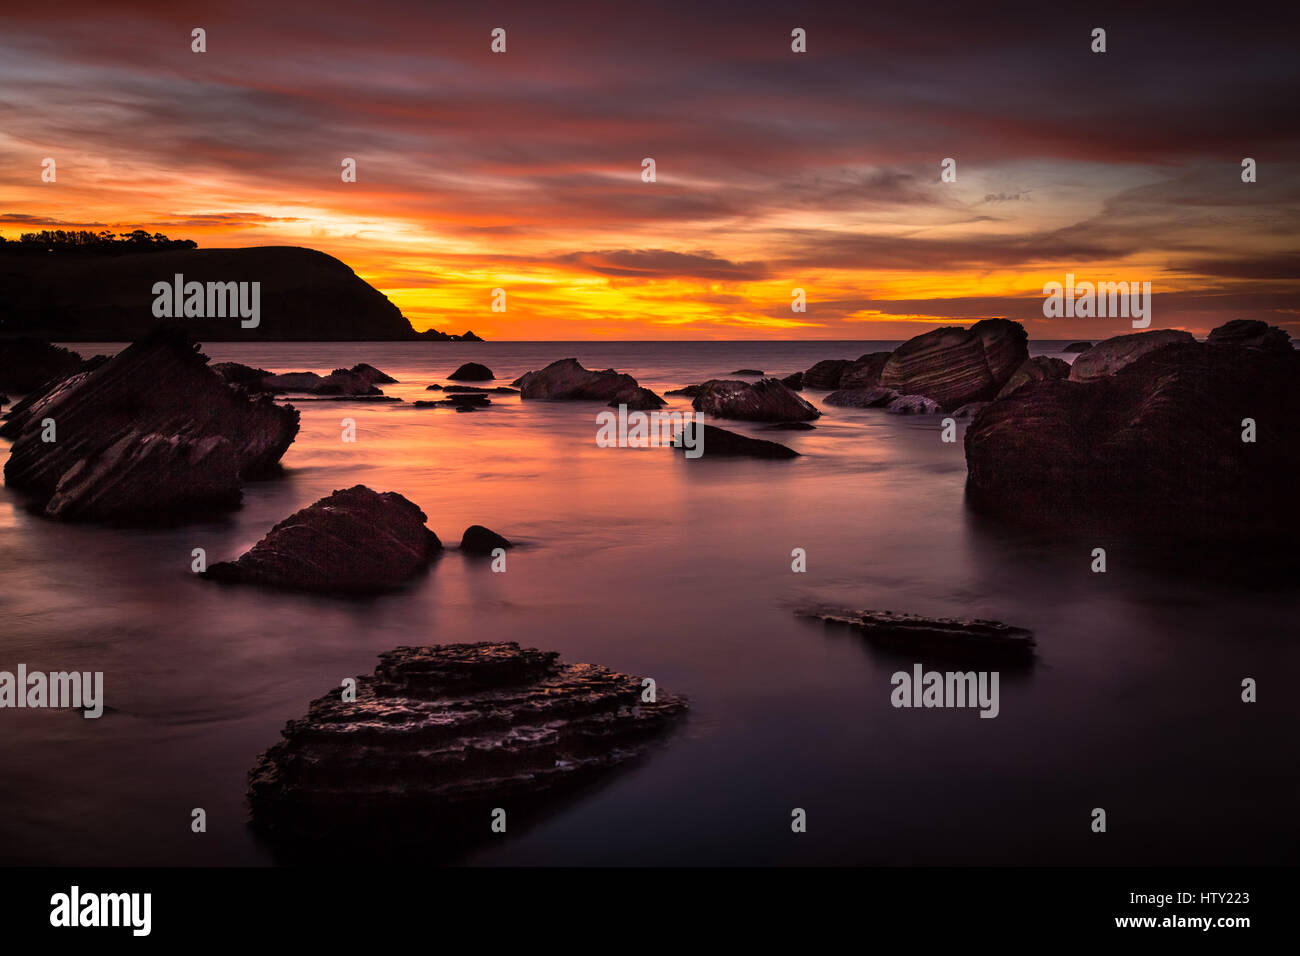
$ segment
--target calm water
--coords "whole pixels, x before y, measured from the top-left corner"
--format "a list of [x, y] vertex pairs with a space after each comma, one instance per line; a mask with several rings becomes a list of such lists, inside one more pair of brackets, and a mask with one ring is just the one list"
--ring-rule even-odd
[[[0, 710], [0, 862], [72, 864], [259, 864], [272, 858], [245, 828], [245, 773], [286, 722], [345, 676], [371, 672], [377, 654], [400, 644], [513, 639], [656, 680], [693, 700], [692, 717], [664, 748], [528, 832], [508, 834], [470, 858], [479, 864], [956, 863], [1182, 863], [1295, 862], [1300, 844], [1297, 719], [1294, 573], [1231, 554], [1168, 555], [1124, 541], [1029, 539], [974, 519], [965, 509], [963, 447], [939, 442], [936, 419], [830, 407], [811, 433], [745, 431], [786, 442], [805, 456], [792, 462], [687, 460], [669, 451], [596, 448], [595, 403], [540, 403], [493, 395], [493, 408], [474, 414], [401, 405], [302, 402], [302, 431], [284, 458], [285, 478], [246, 485], [243, 509], [218, 522], [145, 532], [62, 525], [30, 516], [10, 492], [0, 490], [0, 669], [104, 670], [108, 713], [97, 722], [65, 711]], [[446, 544], [480, 522], [519, 542], [503, 575], [449, 552], [423, 581], [404, 593], [361, 602], [212, 586], [189, 573], [191, 548], [205, 547], [210, 562], [240, 555], [280, 519], [336, 489], [360, 482], [413, 499]], [[402, 381], [384, 390], [410, 401], [467, 359], [486, 362], [503, 382], [563, 356], [628, 372], [658, 392], [749, 366], [781, 374], [891, 346], [885, 343], [507, 343], [209, 344], [206, 354], [285, 372], [372, 363]], [[791, 609], [806, 602], [999, 619], [1036, 630], [1041, 660], [1027, 675], [1002, 675], [1000, 717], [980, 720], [974, 711], [892, 709], [890, 675], [912, 661], [879, 657], [851, 633], [795, 618]], [[1239, 702], [1244, 676], [1260, 680], [1260, 703]], [[1109, 573], [1090, 573], [1090, 550], [1108, 547]], [[1109, 833], [1089, 832], [1091, 808], [1108, 810]], [[791, 808], [808, 810], [809, 832], [790, 833]], [[191, 808], [207, 809], [208, 833], [190, 833]], [[792, 548], [807, 549], [808, 573], [791, 573]], [[340, 441], [342, 418], [356, 419], [357, 443]], [[112, 348], [72, 345], [86, 355]]]

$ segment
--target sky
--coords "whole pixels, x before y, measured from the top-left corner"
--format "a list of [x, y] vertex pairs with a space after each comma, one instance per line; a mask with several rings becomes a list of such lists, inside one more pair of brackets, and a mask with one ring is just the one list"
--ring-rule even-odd
[[[146, 229], [211, 247], [299, 244], [334, 254], [396, 303], [414, 326], [502, 339], [893, 339], [998, 315], [1021, 320], [1034, 338], [1092, 340], [1133, 330], [1127, 318], [1043, 318], [1043, 285], [1053, 280], [1151, 282], [1153, 327], [1205, 331], [1232, 318], [1261, 318], [1300, 337], [1300, 94], [1293, 30], [1240, 4], [1162, 14], [1086, 4], [1076, 13], [1039, 5], [720, 2], [570, 3], [111, 2], [0, 3], [0, 236], [42, 229]], [[1106, 29], [1106, 53], [1091, 52], [1093, 28]], [[56, 183], [41, 182], [43, 158], [56, 159]], [[1256, 160], [1257, 182], [1242, 183], [1241, 161]], [[193, 28], [205, 29], [207, 53], [191, 51]], [[343, 158], [356, 159], [357, 182], [342, 182]], [[793, 29], [806, 30], [806, 53], [791, 50]], [[506, 30], [506, 52], [491, 51], [493, 29]], [[955, 159], [956, 182], [942, 181], [941, 162]], [[793, 289], [805, 290], [806, 312], [792, 311]], [[655, 182], [643, 181], [643, 159], [655, 160]], [[496, 288], [505, 289], [505, 312], [492, 311]]]

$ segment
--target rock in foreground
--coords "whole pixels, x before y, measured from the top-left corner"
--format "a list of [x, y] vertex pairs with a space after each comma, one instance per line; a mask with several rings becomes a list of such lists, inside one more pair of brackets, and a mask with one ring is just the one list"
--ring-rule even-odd
[[[206, 365], [208, 360], [182, 330], [159, 329], [112, 357], [26, 398], [11, 414], [0, 433], [15, 439], [4, 471], [7, 485], [34, 495], [47, 517], [148, 524], [181, 519], [239, 505], [241, 479], [272, 475], [298, 430], [298, 410], [277, 405], [268, 395], [251, 398], [242, 387], [228, 385]], [[45, 441], [50, 427], [55, 440]]]
[[492, 836], [493, 810], [502, 808], [511, 833], [578, 787], [609, 775], [614, 768], [642, 755], [688, 709], [686, 700], [657, 688], [654, 702], [643, 701], [642, 679], [589, 664], [559, 662], [557, 653], [524, 648], [513, 642], [401, 647], [381, 655], [374, 675], [356, 678], [355, 700], [345, 702], [340, 687], [311, 702], [307, 716], [287, 723], [282, 740], [263, 753], [248, 776], [253, 827], [288, 851], [332, 856], [342, 847], [370, 856], [427, 857], [454, 853]]
[[1070, 367], [1069, 380], [1079, 382], [1086, 382], [1114, 374], [1149, 352], [1174, 343], [1191, 343], [1195, 341], [1191, 333], [1180, 330], [1154, 330], [1116, 336], [1096, 344], [1080, 355]]
[[875, 645], [912, 655], [949, 660], [989, 660], [1013, 662], [1032, 661], [1035, 644], [1032, 631], [991, 620], [931, 618], [880, 610], [850, 610], [811, 608], [798, 611], [799, 615], [854, 627]]
[[519, 387], [522, 399], [573, 400], [591, 400], [609, 402], [621, 393], [638, 389], [638, 383], [632, 376], [611, 370], [593, 371], [585, 369], [576, 359], [568, 358], [555, 361], [543, 369], [526, 373], [511, 384]]
[[471, 525], [463, 534], [459, 548], [464, 552], [478, 554], [489, 555], [497, 548], [508, 549], [513, 547], [512, 543], [501, 535], [481, 525]]
[[1002, 318], [978, 321], [968, 330], [955, 327], [945, 327], [915, 337], [895, 350], [884, 365], [879, 382], [881, 386], [892, 388], [900, 394], [926, 396], [947, 411], [973, 401], [989, 400], [995, 397], [1003, 384], [1028, 357], [1027, 334], [1020, 324]]
[[396, 492], [378, 493], [362, 485], [335, 492], [276, 524], [262, 540], [236, 561], [214, 564], [204, 575], [219, 581], [257, 584], [285, 589], [348, 594], [375, 593], [398, 588], [425, 571], [442, 546], [436, 535], [425, 526], [426, 515], [414, 504]]
[[[774, 459], [785, 459], [800, 457], [799, 453], [779, 443], [750, 437], [711, 425], [705, 424], [689, 426], [695, 428], [702, 427], [703, 431], [700, 457], [734, 457], [738, 456]], [[679, 434], [674, 443], [675, 447], [685, 448]]]
[[0, 340], [0, 387], [20, 393], [31, 392], [51, 381], [65, 378], [82, 368], [82, 359], [79, 354], [38, 339], [30, 338]]
[[1273, 351], [1291, 351], [1290, 335], [1282, 329], [1258, 320], [1236, 319], [1212, 330], [1207, 340], [1210, 345], [1229, 345]]
[[694, 409], [721, 418], [770, 422], [801, 421], [819, 418], [821, 413], [810, 403], [774, 378], [765, 378], [753, 383], [736, 380], [710, 380], [701, 384], [692, 404]]

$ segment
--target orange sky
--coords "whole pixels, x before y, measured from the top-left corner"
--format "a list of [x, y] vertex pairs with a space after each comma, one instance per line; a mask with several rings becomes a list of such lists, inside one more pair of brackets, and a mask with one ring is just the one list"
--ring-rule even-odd
[[[417, 329], [472, 330], [490, 339], [903, 338], [933, 326], [1004, 315], [1024, 321], [1035, 338], [1096, 338], [1132, 330], [1126, 319], [1042, 319], [1042, 286], [1050, 280], [1151, 281], [1155, 297], [1152, 326], [1204, 331], [1235, 316], [1296, 327], [1299, 206], [1294, 124], [1272, 114], [1295, 90], [1269, 88], [1270, 37], [1251, 36], [1253, 59], [1186, 62], [1190, 54], [1231, 27], [1158, 35], [1141, 21], [1115, 23], [1129, 43], [1099, 59], [1068, 20], [1009, 31], [974, 21], [938, 37], [926, 24], [852, 12], [808, 22], [809, 53], [789, 51], [790, 11], [758, 4], [742, 24], [703, 13], [593, 21], [582, 6], [422, 16], [399, 3], [371, 3], [362, 23], [351, 5], [313, 4], [310, 18], [243, 5], [101, 8], [73, 3], [81, 16], [6, 15], [0, 42], [0, 235], [45, 228], [144, 229], [197, 240], [201, 247], [302, 244], [336, 255], [392, 299]], [[489, 31], [500, 20], [510, 31], [506, 54], [491, 53]], [[1258, 156], [1259, 182], [1241, 183], [1241, 157]], [[209, 52], [191, 52], [190, 29], [204, 23]], [[342, 157], [358, 160], [358, 182], [340, 181]], [[940, 160], [957, 159], [957, 182], [940, 182]], [[57, 183], [41, 182], [41, 160], [56, 158]], [[790, 310], [792, 288], [807, 291], [807, 313]], [[641, 181], [645, 156], [656, 159], [657, 182]], [[491, 311], [493, 289], [506, 289], [506, 312]]]

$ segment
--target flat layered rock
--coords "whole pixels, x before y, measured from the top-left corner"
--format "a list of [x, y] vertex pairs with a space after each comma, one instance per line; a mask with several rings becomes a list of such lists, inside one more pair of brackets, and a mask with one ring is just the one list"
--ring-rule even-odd
[[567, 400], [588, 400], [608, 402], [619, 394], [639, 387], [637, 382], [632, 376], [611, 370], [595, 371], [585, 369], [576, 359], [568, 358], [555, 361], [543, 369], [526, 373], [511, 384], [519, 387], [522, 399]]
[[509, 834], [585, 785], [638, 758], [687, 711], [687, 700], [657, 687], [654, 702], [643, 701], [642, 679], [590, 664], [561, 662], [557, 655], [509, 642], [401, 647], [383, 654], [373, 675], [356, 677], [355, 700], [346, 700], [340, 687], [311, 702], [306, 716], [286, 724], [282, 740], [261, 755], [249, 775], [248, 797], [255, 829], [289, 852], [336, 854], [342, 848], [362, 854], [419, 858], [455, 853], [490, 837], [493, 810], [504, 809]]
[[[750, 437], [715, 426], [706, 424], [691, 426], [703, 428], [701, 457], [752, 457], [772, 459], [785, 459], [800, 457], [799, 453], [779, 443]], [[679, 448], [684, 448], [679, 435], [674, 444]]]
[[1027, 334], [1019, 323], [1003, 319], [976, 322], [971, 328], [945, 327], [914, 337], [894, 351], [886, 361], [880, 377], [880, 385], [891, 388], [903, 395], [919, 395], [931, 399], [948, 411], [970, 402], [992, 400], [1010, 375], [1028, 359]]
[[865, 408], [884, 407], [899, 397], [898, 393], [889, 388], [877, 386], [875, 387], [851, 388], [841, 389], [831, 393], [824, 398], [823, 402], [828, 405], [842, 407]]
[[955, 619], [926, 617], [883, 610], [855, 610], [820, 608], [805, 608], [795, 612], [800, 615], [854, 628], [874, 644], [904, 653], [954, 660], [1030, 661], [1033, 657], [1035, 642], [1032, 631], [996, 621], [972, 618]]
[[721, 418], [770, 422], [811, 420], [820, 417], [818, 409], [774, 378], [765, 378], [753, 383], [737, 380], [711, 380], [701, 384], [692, 404], [693, 409]]
[[79, 354], [54, 345], [44, 340], [27, 337], [12, 339], [0, 339], [0, 388], [22, 393], [31, 392], [54, 380], [60, 380], [82, 369], [83, 361]]
[[[74, 520], [151, 523], [183, 519], [239, 506], [242, 480], [276, 474], [280, 459], [298, 432], [300, 413], [265, 396], [251, 397], [243, 387], [228, 385], [206, 365], [208, 360], [181, 329], [157, 330], [114, 356], [77, 373], [28, 398], [14, 408], [0, 433], [14, 439], [5, 471], [6, 484], [34, 496], [45, 516]], [[53, 422], [55, 441], [45, 441], [47, 419]]]
[[394, 492], [378, 493], [362, 485], [334, 492], [276, 524], [263, 539], [237, 560], [211, 565], [203, 575], [218, 581], [324, 593], [367, 594], [399, 588], [425, 571], [442, 546], [436, 535], [426, 527], [426, 515], [411, 501]]
[[1192, 343], [1196, 340], [1189, 332], [1178, 330], [1153, 330], [1117, 336], [1098, 343], [1079, 356], [1070, 367], [1069, 381], [1086, 382], [1114, 374], [1150, 352], [1175, 343]]

